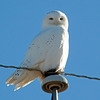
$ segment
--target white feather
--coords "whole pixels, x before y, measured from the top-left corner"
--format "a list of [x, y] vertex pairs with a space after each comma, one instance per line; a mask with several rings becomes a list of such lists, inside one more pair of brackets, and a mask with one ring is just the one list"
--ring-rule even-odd
[[[61, 70], [62, 71], [65, 67], [66, 62], [68, 57], [69, 45], [68, 25], [68, 21], [66, 15], [63, 13], [59, 11], [53, 11], [51, 12], [50, 12], [45, 16], [43, 21], [42, 28], [41, 32], [34, 38], [29, 47], [25, 56], [24, 60], [21, 64], [20, 67], [26, 67], [38, 69], [42, 71], [43, 72], [49, 71], [51, 69]], [[41, 81], [43, 80], [45, 76], [44, 76], [39, 72], [35, 71], [29, 72], [31, 71], [21, 70], [17, 70], [14, 74], [7, 79], [6, 83], [9, 85], [14, 85], [16, 86], [15, 89], [16, 90], [20, 88], [25, 86], [31, 82], [36, 78], [39, 77]], [[53, 18], [53, 20], [49, 19], [52, 18]], [[61, 19], [62, 17], [62, 21]]]

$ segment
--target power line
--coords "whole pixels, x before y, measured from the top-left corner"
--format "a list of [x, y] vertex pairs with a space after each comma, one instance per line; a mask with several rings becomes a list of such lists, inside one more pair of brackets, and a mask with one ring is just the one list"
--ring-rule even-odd
[[[83, 75], [78, 75], [71, 73], [57, 72], [60, 74], [72, 76], [85, 78], [90, 79], [96, 80], [100, 80], [100, 78], [96, 77], [91, 77]], [[31, 68], [21, 67], [10, 66], [0, 65], [0, 67], [9, 68], [22, 69], [30, 71], [40, 71], [42, 73], [40, 70]], [[51, 71], [50, 73], [52, 73]], [[49, 73], [49, 72], [48, 71], [48, 73]]]
[[21, 69], [32, 71], [39, 71], [42, 72], [40, 70], [31, 68], [24, 67], [20, 67], [10, 66], [0, 65], [0, 67], [8, 68]]
[[65, 75], [69, 75], [72, 76], [85, 78], [89, 79], [100, 80], [100, 78], [95, 77], [91, 77], [83, 75], [78, 75], [70, 73], [65, 73], [61, 72], [61, 74]]

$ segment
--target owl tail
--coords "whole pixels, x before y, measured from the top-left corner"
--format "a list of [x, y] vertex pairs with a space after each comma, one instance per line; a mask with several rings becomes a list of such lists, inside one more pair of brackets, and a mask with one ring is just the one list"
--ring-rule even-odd
[[16, 86], [15, 87], [14, 91], [15, 89], [15, 91], [22, 87], [26, 86], [27, 85], [33, 81], [34, 81], [38, 76], [41, 81], [43, 80], [43, 76], [41, 72], [37, 71], [33, 71], [21, 70], [16, 70], [6, 81], [7, 86], [12, 85]]

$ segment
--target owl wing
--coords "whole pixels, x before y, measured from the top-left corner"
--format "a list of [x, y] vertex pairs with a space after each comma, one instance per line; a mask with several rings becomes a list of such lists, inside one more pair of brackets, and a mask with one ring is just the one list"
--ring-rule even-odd
[[[21, 63], [20, 67], [28, 67], [37, 68], [38, 66], [39, 65], [45, 61], [45, 57], [46, 53], [47, 52], [49, 48], [48, 49], [48, 45], [44, 44], [47, 42], [48, 38], [47, 39], [48, 35], [47, 34], [45, 35], [46, 32], [42, 33], [41, 31], [39, 34], [40, 35], [37, 35], [30, 45], [25, 56], [25, 58], [23, 62]], [[11, 85], [15, 85], [15, 90], [19, 90], [18, 89], [27, 85], [38, 77], [39, 77], [42, 82], [43, 79], [42, 74], [38, 71], [32, 71], [20, 70], [16, 70], [6, 81], [6, 82], [8, 86]]]
[[52, 34], [51, 33], [53, 32], [49, 31], [43, 31], [41, 32], [34, 38], [29, 47], [25, 56], [24, 60], [21, 64], [20, 66], [22, 67], [26, 67], [35, 68], [39, 65], [37, 64], [40, 64], [44, 62], [45, 62], [47, 52], [49, 51], [50, 47], [50, 45], [46, 43], [50, 42], [50, 39]]

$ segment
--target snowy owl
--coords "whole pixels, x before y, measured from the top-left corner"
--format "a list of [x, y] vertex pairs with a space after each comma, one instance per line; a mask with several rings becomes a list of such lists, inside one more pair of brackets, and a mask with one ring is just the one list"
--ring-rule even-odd
[[31, 71], [19, 69], [14, 72], [6, 81], [7, 85], [13, 85], [15, 86], [15, 90], [19, 90], [18, 89], [27, 85], [33, 81], [37, 78], [39, 78], [42, 82], [44, 78], [50, 74], [47, 73], [52, 72], [56, 72], [56, 73], [60, 71], [60, 72], [64, 71], [64, 70], [68, 56], [69, 50], [69, 43], [68, 26], [68, 20], [65, 14], [59, 11], [52, 11], [48, 13], [47, 13], [43, 20], [42, 27], [42, 28], [39, 34], [34, 38], [29, 47], [25, 56], [24, 60], [20, 65], [20, 67], [26, 67], [36, 69], [41, 71], [42, 72], [36, 71]]

